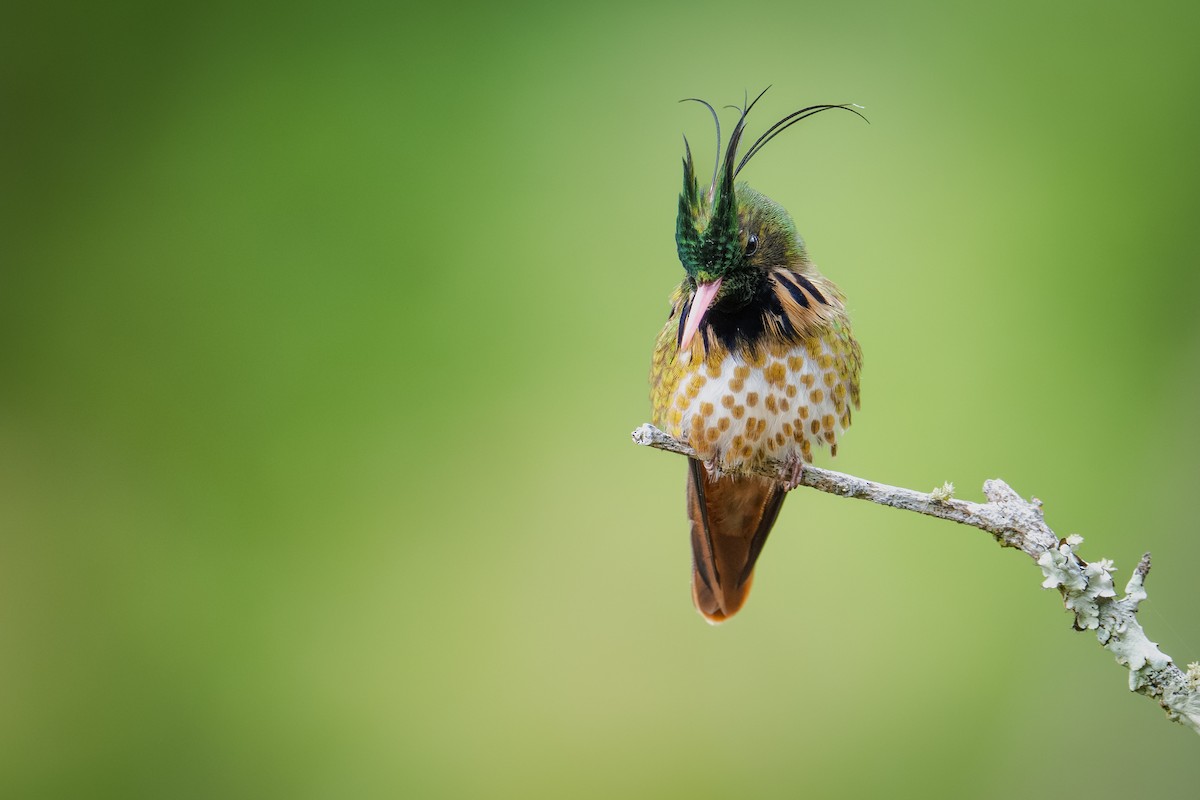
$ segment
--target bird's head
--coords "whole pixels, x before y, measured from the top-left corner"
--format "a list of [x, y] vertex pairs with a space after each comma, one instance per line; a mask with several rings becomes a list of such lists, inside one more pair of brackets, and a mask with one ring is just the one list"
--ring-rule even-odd
[[850, 104], [810, 106], [793, 112], [774, 124], [737, 159], [747, 115], [764, 92], [744, 106], [721, 159], [721, 139], [718, 115], [710, 104], [692, 97], [710, 110], [717, 127], [717, 158], [712, 181], [706, 193], [701, 193], [686, 137], [683, 164], [683, 186], [679, 200], [676, 236], [678, 255], [694, 289], [680, 342], [681, 351], [687, 348], [710, 308], [716, 305], [736, 308], [750, 302], [770, 268], [797, 264], [804, 259], [803, 243], [786, 209], [743, 183], [734, 184], [739, 172], [772, 138], [798, 121], [828, 109], [844, 109], [861, 116]]

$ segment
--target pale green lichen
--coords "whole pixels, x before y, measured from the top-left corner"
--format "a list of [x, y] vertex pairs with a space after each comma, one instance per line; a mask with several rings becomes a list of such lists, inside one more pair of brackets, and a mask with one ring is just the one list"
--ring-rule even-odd
[[1066, 607], [1076, 614], [1076, 627], [1080, 629], [1097, 629], [1100, 624], [1100, 600], [1116, 597], [1112, 578], [1113, 562], [1106, 559], [1084, 565], [1075, 554], [1075, 549], [1083, 540], [1081, 536], [1071, 535], [1054, 550], [1048, 550], [1037, 560], [1045, 576], [1042, 586], [1046, 588], [1060, 588], [1063, 594]]
[[[1095, 629], [1099, 642], [1112, 652], [1118, 662], [1130, 670], [1129, 687], [1135, 691], [1152, 685], [1152, 673], [1164, 669], [1171, 664], [1171, 659], [1159, 650], [1157, 644], [1149, 640], [1132, 615], [1146, 595], [1143, 584], [1144, 570], [1137, 569], [1127, 585], [1125, 598], [1117, 602], [1112, 575], [1116, 570], [1111, 560], [1101, 559], [1091, 563], [1081, 561], [1074, 550], [1084, 541], [1080, 535], [1070, 535], [1056, 547], [1039, 556], [1038, 563], [1045, 576], [1043, 588], [1060, 588], [1066, 607], [1075, 614], [1077, 630]], [[1195, 671], [1196, 679], [1200, 683], [1200, 664]]]
[[1086, 583], [1078, 561], [1074, 554], [1073, 544], [1069, 540], [1060, 544], [1057, 548], [1045, 551], [1038, 559], [1038, 563], [1046, 577], [1042, 584], [1043, 588], [1051, 588], [1062, 587], [1064, 592], [1080, 592], [1086, 588]]
[[1186, 675], [1190, 690], [1200, 690], [1200, 662], [1192, 662], [1188, 664]]
[[1121, 625], [1105, 642], [1105, 647], [1113, 653], [1118, 663], [1130, 669], [1129, 687], [1134, 692], [1150, 683], [1148, 672], [1162, 670], [1171, 664], [1171, 659], [1159, 650], [1157, 644], [1149, 640], [1138, 624]]
[[932, 499], [939, 502], [945, 502], [953, 498], [955, 487], [952, 482], [947, 481], [940, 487], [935, 487], [931, 492]]

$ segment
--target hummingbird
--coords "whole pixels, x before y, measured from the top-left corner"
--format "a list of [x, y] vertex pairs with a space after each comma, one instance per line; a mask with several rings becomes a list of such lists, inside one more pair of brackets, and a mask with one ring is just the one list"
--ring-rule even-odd
[[[800, 484], [804, 464], [812, 462], [814, 447], [826, 447], [836, 456], [839, 437], [851, 423], [851, 409], [860, 407], [861, 348], [853, 336], [841, 291], [815, 267], [789, 213], [780, 205], [736, 178], [749, 161], [780, 132], [811, 115], [838, 108], [863, 116], [850, 104], [813, 105], [791, 113], [774, 124], [738, 157], [747, 118], [764, 92], [743, 106], [722, 158], [719, 115], [708, 102], [689, 97], [709, 108], [717, 128], [717, 157], [710, 186], [701, 192], [686, 136], [676, 230], [677, 252], [686, 275], [670, 298], [670, 312], [654, 348], [650, 378], [653, 424], [694, 448], [698, 457], [689, 458], [686, 495], [693, 558], [692, 593], [696, 609], [711, 624], [721, 623], [741, 609], [751, 588], [754, 568], [788, 491]], [[779, 465], [774, 480], [746, 473], [766, 461]]]

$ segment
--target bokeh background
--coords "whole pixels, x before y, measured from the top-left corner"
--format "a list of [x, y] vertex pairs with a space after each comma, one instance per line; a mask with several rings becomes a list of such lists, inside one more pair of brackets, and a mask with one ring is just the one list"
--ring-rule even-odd
[[864, 405], [834, 467], [923, 490], [951, 479], [969, 500], [992, 475], [1044, 500], [1056, 531], [1086, 535], [1083, 556], [1116, 558], [1121, 586], [1144, 549], [1156, 555], [1143, 624], [1179, 663], [1200, 659], [1195, 501], [1200, 441], [1200, 286], [1195, 232], [1200, 203], [1200, 21], [1189, 3], [750, 3], [726, 4], [4, 3], [0, 25], [0, 780], [5, 797], [844, 797], [1195, 796], [1198, 740], [1126, 687], [1126, 672], [1071, 622], [1033, 564], [974, 530], [805, 491], [790, 499], [762, 560], [752, 601], [733, 623], [712, 629], [691, 610], [681, 459], [630, 445], [628, 432], [648, 418], [648, 355], [680, 272], [672, 239], [683, 132], [706, 164], [712, 151], [707, 113], [681, 96], [733, 103], [771, 83], [750, 130], [812, 102], [860, 102], [872, 123], [829, 113], [789, 130], [743, 176], [791, 210], [820, 267], [844, 288], [865, 354]]

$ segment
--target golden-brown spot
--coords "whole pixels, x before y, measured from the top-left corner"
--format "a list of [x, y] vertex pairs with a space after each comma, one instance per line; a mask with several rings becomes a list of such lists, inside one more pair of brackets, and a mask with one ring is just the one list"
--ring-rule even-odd
[[785, 386], [786, 378], [786, 371], [784, 365], [780, 362], [774, 362], [765, 369], [763, 373], [764, 379], [771, 385], [781, 387]]
[[706, 366], [706, 373], [709, 378], [715, 379], [720, 377], [722, 370], [720, 364], [716, 363], [708, 363]]
[[813, 435], [819, 434], [821, 429], [820, 421], [816, 419], [813, 419], [810, 424], [810, 430]]
[[806, 351], [813, 360], [818, 359], [821, 354], [821, 346], [819, 341], [815, 339], [810, 339], [805, 343]]
[[788, 398], [794, 398], [797, 394], [797, 388], [793, 385], [787, 385], [785, 392]]
[[729, 385], [729, 389], [733, 392], [741, 392], [744, 388], [744, 379], [735, 379], [730, 381]]
[[818, 388], [814, 390], [810, 393], [810, 399], [813, 404], [819, 404], [823, 402], [824, 398], [824, 394], [823, 390]]
[[731, 442], [732, 449], [736, 451], [741, 448], [745, 441], [744, 437], [741, 435], [735, 435]]
[[715, 442], [719, 435], [719, 430], [715, 427], [711, 427], [706, 430], [705, 438], [710, 442]]
[[801, 371], [804, 365], [804, 358], [797, 356], [793, 356], [788, 358], [788, 366], [791, 371], [796, 372]]
[[719, 430], [723, 432], [728, 430], [731, 425], [731, 420], [727, 417], [721, 417], [717, 423]]
[[701, 416], [697, 415], [693, 415], [691, 419], [691, 426], [694, 430], [699, 431], [704, 428], [704, 420]]
[[846, 388], [844, 384], [840, 383], [834, 388], [833, 394], [835, 398], [844, 398], [846, 393]]
[[749, 366], [742, 365], [736, 367], [734, 371], [734, 379], [745, 380], [750, 376], [751, 370]]
[[810, 374], [806, 374], [801, 376], [800, 381], [803, 386], [807, 388], [811, 388], [815, 382], [814, 375]]
[[841, 415], [840, 421], [843, 428], [847, 428], [850, 426], [851, 418], [848, 410]]
[[733, 407], [735, 400], [733, 395], [726, 395], [722, 397], [721, 403], [724, 408], [729, 409]]
[[836, 412], [840, 415], [845, 411], [846, 405], [844, 400], [840, 398], [836, 398], [834, 402]]
[[771, 394], [766, 397], [765, 404], [766, 409], [771, 412], [778, 412], [778, 403], [775, 395]]
[[790, 422], [785, 422], [782, 427], [782, 431], [785, 436], [791, 437], [793, 433], [793, 427]]
[[753, 449], [749, 445], [745, 445], [742, 449], [742, 455], [744, 459], [748, 459], [752, 457], [753, 453]]
[[835, 443], [835, 436], [832, 430], [828, 430], [824, 432], [824, 436], [825, 440], [831, 444]]
[[745, 412], [744, 406], [740, 405], [735, 405], [731, 410], [732, 416], [736, 419], [741, 419]]
[[809, 410], [807, 406], [799, 406], [798, 411], [799, 419], [802, 420], [807, 419], [809, 414]]
[[832, 355], [827, 353], [824, 353], [819, 356], [818, 361], [821, 369], [830, 369], [834, 363], [834, 359]]
[[763, 353], [761, 348], [756, 348], [750, 355], [747, 360], [750, 366], [761, 368], [765, 363], [765, 354]]
[[785, 398], [781, 398], [779, 401], [779, 407], [781, 411], [786, 412], [790, 409], [790, 405], [789, 401]]
[[823, 376], [823, 381], [826, 387], [833, 387], [838, 377], [832, 372], [826, 372]]
[[804, 439], [801, 443], [802, 453], [805, 461], [811, 463], [812, 457], [811, 445], [808, 439]]
[[785, 441], [785, 435], [781, 432], [779, 432], [775, 435], [774, 440], [777, 446], [782, 446]]
[[831, 443], [830, 450], [831, 456], [836, 456], [838, 451], [838, 447], [836, 443]]
[[680, 409], [685, 408], [688, 404], [688, 399], [682, 395], [676, 397], [675, 405]]
[[767, 427], [767, 423], [766, 419], [758, 419], [758, 431], [760, 435], [765, 433]]
[[759, 398], [759, 394], [755, 392], [751, 392], [747, 394], [745, 401], [747, 406], [752, 407], [756, 406]]
[[798, 426], [794, 431], [793, 437], [796, 442], [801, 442], [806, 441], [806, 435], [803, 427]]
[[831, 431], [833, 429], [835, 422], [835, 417], [831, 414], [825, 414], [822, 419], [822, 425], [827, 431]]
[[689, 399], [694, 399], [699, 395], [700, 388], [694, 385], [689, 385], [686, 389], [686, 394]]
[[714, 407], [712, 403], [708, 402], [702, 402], [700, 405], [700, 412], [701, 416], [706, 417], [711, 416], [714, 411]]

